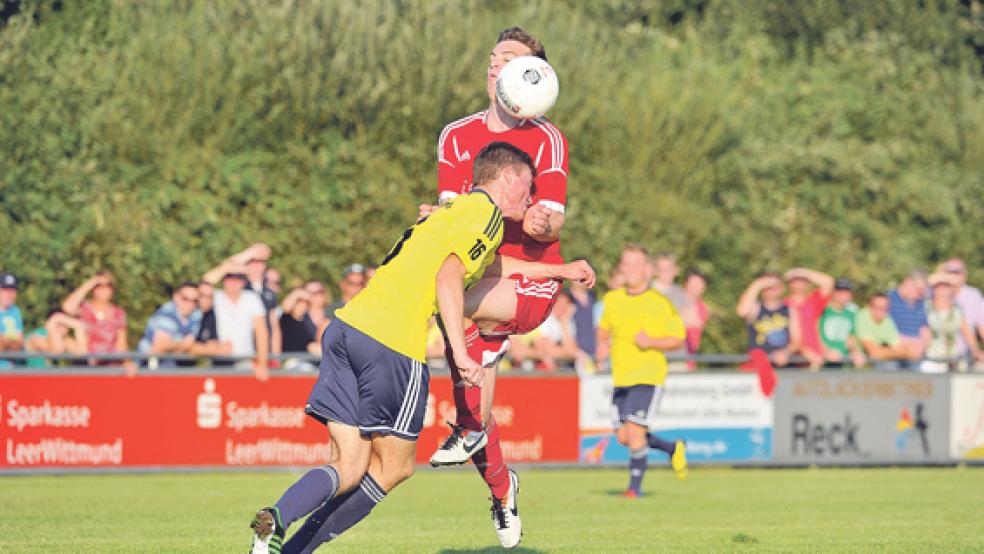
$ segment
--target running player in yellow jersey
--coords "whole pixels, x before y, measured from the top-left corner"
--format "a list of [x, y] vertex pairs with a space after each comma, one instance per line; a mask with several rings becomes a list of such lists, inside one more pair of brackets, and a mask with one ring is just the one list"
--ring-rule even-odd
[[624, 496], [639, 497], [650, 448], [662, 450], [670, 456], [673, 469], [681, 480], [686, 477], [685, 447], [683, 441], [669, 442], [649, 433], [649, 427], [658, 407], [668, 369], [664, 352], [679, 348], [685, 340], [685, 331], [681, 317], [667, 298], [650, 287], [653, 271], [648, 254], [642, 246], [628, 245], [623, 250], [618, 268], [625, 280], [625, 287], [608, 292], [603, 299], [603, 309], [597, 332], [597, 357], [599, 362], [610, 355], [613, 379], [613, 400], [612, 414], [618, 442], [630, 448], [630, 484]]
[[[428, 319], [439, 311], [456, 364], [469, 384], [480, 384], [483, 368], [467, 354], [463, 329], [464, 289], [476, 281], [497, 259], [495, 271], [509, 270], [495, 254], [503, 235], [503, 217], [521, 221], [529, 204], [535, 167], [527, 154], [512, 145], [496, 141], [479, 152], [474, 165], [475, 192], [460, 197], [409, 228], [391, 250], [366, 288], [340, 310], [323, 335], [320, 374], [306, 406], [307, 414], [327, 425], [333, 446], [330, 464], [308, 472], [285, 492], [275, 506], [260, 510], [255, 516], [253, 553], [310, 552], [364, 518], [386, 494], [413, 474], [416, 442], [425, 414], [429, 377], [424, 361]], [[552, 276], [566, 273], [558, 266], [534, 264], [521, 270]], [[284, 544], [287, 526], [318, 508], [301, 529]]]

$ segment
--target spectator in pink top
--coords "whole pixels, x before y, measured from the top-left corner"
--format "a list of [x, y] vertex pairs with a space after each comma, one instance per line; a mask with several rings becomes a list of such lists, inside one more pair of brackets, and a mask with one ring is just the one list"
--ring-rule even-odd
[[[77, 317], [85, 324], [89, 354], [111, 354], [124, 353], [128, 351], [126, 314], [123, 309], [112, 303], [114, 288], [113, 275], [108, 271], [102, 270], [86, 281], [71, 293], [62, 304], [63, 311], [70, 316]], [[131, 360], [126, 360], [123, 364], [131, 374], [137, 368]], [[120, 362], [114, 362], [110, 365], [116, 365]]]
[[[696, 354], [699, 350], [702, 334], [709, 316], [709, 310], [703, 299], [707, 286], [707, 279], [705, 275], [694, 269], [686, 271], [683, 283], [683, 291], [688, 301], [680, 311], [686, 330], [686, 346], [688, 354]], [[688, 363], [688, 369], [694, 369], [697, 365], [692, 361]]]
[[800, 354], [808, 360], [811, 369], [818, 369], [824, 365], [823, 348], [821, 343], [818, 322], [831, 296], [836, 280], [831, 276], [821, 272], [805, 268], [793, 268], [786, 272], [784, 277], [788, 284], [789, 293], [784, 303], [792, 310], [797, 312], [800, 328]]

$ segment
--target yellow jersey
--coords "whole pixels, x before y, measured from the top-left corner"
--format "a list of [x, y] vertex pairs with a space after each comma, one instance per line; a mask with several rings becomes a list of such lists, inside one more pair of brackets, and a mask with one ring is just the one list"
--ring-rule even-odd
[[641, 331], [652, 337], [672, 337], [685, 338], [685, 330], [681, 317], [666, 297], [651, 288], [637, 295], [630, 295], [624, 288], [608, 292], [603, 298], [603, 310], [598, 327], [611, 333], [611, 359], [614, 387], [624, 387], [638, 385], [663, 385], [668, 369], [666, 358], [662, 351], [652, 349], [640, 349], [636, 343], [636, 335]]
[[465, 266], [465, 288], [477, 281], [492, 262], [503, 238], [503, 221], [501, 212], [486, 193], [478, 189], [472, 193], [459, 196], [427, 217], [408, 228], [392, 248], [367, 286], [335, 313], [337, 317], [391, 349], [416, 360], [425, 362], [429, 318], [436, 312], [436, 274], [449, 255], [456, 255]]

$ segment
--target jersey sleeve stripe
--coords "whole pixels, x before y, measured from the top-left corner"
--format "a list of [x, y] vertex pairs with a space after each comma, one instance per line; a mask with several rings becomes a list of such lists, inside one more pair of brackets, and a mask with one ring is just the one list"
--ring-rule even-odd
[[562, 169], [564, 156], [564, 148], [562, 136], [557, 128], [546, 120], [542, 118], [530, 120], [547, 135], [551, 143], [551, 150], [552, 158], [551, 169]]
[[[444, 144], [449, 134], [456, 129], [465, 125], [477, 119], [484, 117], [484, 110], [464, 117], [451, 123], [444, 127], [439, 137], [437, 149], [438, 149], [438, 157], [439, 161], [447, 162], [443, 156]], [[449, 161], [449, 165], [453, 165]]]
[[501, 213], [498, 207], [495, 207], [491, 216], [485, 228], [484, 233], [489, 239], [493, 239], [495, 235], [494, 234], [494, 230], [497, 226], [501, 224]]
[[496, 235], [502, 227], [503, 223], [503, 220], [500, 215], [494, 223], [491, 230], [485, 234], [491, 240], [495, 240]]
[[555, 201], [547, 200], [540, 200], [538, 203], [554, 211], [561, 213], [565, 213], [565, 205]]

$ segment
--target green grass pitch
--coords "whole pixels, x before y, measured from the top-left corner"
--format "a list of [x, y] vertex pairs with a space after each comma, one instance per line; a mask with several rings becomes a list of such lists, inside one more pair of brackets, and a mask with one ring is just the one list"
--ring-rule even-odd
[[[984, 550], [984, 468], [755, 470], [692, 468], [689, 479], [679, 483], [667, 469], [651, 468], [646, 477], [644, 498], [634, 500], [618, 497], [627, 480], [626, 470], [523, 470], [520, 503], [525, 532], [519, 552], [759, 552], [763, 551], [944, 552]], [[295, 473], [204, 473], [196, 474], [44, 476], [1, 477], [0, 553], [86, 552], [246, 553], [251, 540], [247, 526], [254, 509], [272, 501], [300, 475]], [[424, 470], [393, 492], [367, 519], [321, 551], [360, 553], [409, 552], [457, 553], [499, 551], [488, 510], [487, 490], [473, 471]]]

